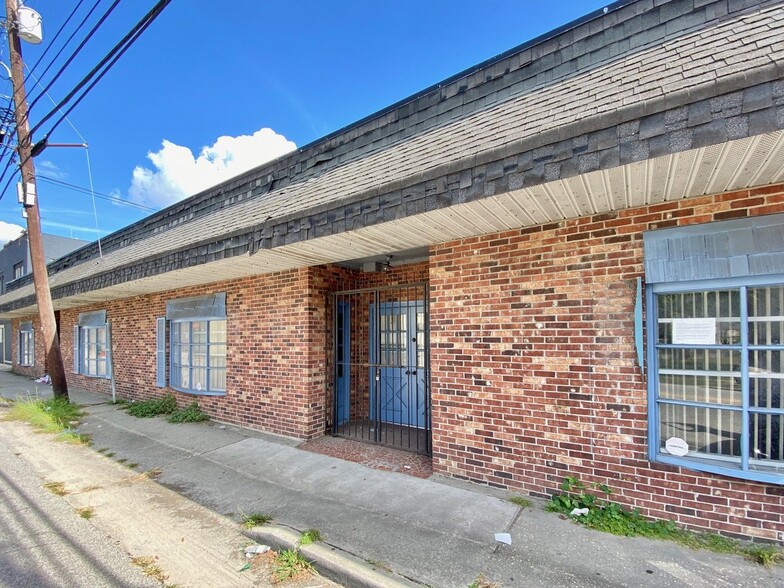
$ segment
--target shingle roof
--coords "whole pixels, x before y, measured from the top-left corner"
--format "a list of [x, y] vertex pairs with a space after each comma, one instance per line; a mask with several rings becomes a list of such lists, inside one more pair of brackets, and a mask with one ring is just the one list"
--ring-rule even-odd
[[[472, 169], [484, 164], [484, 180], [503, 179], [503, 186], [513, 190], [610, 166], [614, 160], [602, 161], [603, 150], [613, 149], [614, 157], [641, 160], [652, 156], [652, 150], [682, 151], [696, 146], [693, 127], [699, 124], [703, 144], [737, 138], [784, 127], [784, 114], [772, 124], [769, 112], [784, 95], [781, 72], [784, 62], [784, 6], [779, 2], [762, 2], [750, 8], [722, 16], [719, 2], [709, 2], [698, 11], [691, 2], [677, 0], [659, 7], [653, 22], [650, 2], [633, 3], [627, 10], [640, 13], [623, 21], [611, 14], [599, 20], [511, 56], [441, 90], [419, 111], [410, 103], [380, 117], [384, 122], [369, 123], [363, 135], [353, 128], [343, 137], [330, 138], [326, 147], [286, 157], [273, 169], [267, 167], [229, 182], [214, 190], [208, 214], [189, 210], [187, 201], [178, 208], [179, 215], [137, 227], [142, 233], [128, 232], [121, 247], [109, 249], [100, 262], [66, 261], [51, 278], [52, 286], [80, 281], [92, 275], [114, 271], [144, 259], [152, 259], [202, 243], [223, 243], [218, 247], [240, 251], [287, 242], [286, 232], [297, 232], [296, 240], [317, 237], [315, 226], [330, 216], [337, 225], [321, 233], [352, 229], [345, 208], [358, 203], [366, 209], [382, 208], [386, 197], [400, 198], [407, 187], [434, 182], [433, 192], [443, 193], [449, 177], [461, 173], [460, 184], [472, 185]], [[590, 213], [590, 202], [574, 202], [576, 213]], [[568, 157], [553, 157], [562, 142], [568, 144]], [[765, 112], [762, 123], [754, 124], [756, 111]], [[253, 233], [251, 245], [236, 236]], [[207, 202], [200, 196], [193, 203]]]

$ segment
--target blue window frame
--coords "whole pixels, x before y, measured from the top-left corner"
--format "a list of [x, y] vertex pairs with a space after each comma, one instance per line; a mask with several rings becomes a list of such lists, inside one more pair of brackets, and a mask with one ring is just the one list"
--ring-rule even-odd
[[784, 346], [784, 275], [658, 284], [649, 285], [647, 301], [648, 320], [649, 410], [649, 459], [739, 478], [784, 484], [784, 401], [782, 397]]
[[106, 378], [109, 377], [108, 361], [107, 334], [106, 326], [83, 326], [78, 328], [79, 373], [83, 375]]
[[224, 394], [226, 390], [226, 318], [219, 319], [188, 319], [172, 320], [170, 324], [171, 349], [170, 382], [172, 387], [183, 392], [208, 395]]
[[18, 361], [20, 366], [33, 366], [35, 363], [35, 337], [32, 322], [25, 322], [20, 324], [18, 354]]

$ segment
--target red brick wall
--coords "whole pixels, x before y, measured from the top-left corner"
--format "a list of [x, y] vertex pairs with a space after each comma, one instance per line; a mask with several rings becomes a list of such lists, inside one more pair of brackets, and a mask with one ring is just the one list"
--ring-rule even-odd
[[[73, 374], [73, 327], [80, 312], [105, 309], [112, 324], [115, 378], [118, 397], [138, 400], [160, 396], [167, 392], [174, 394], [180, 407], [195, 401], [214, 419], [305, 439], [319, 435], [324, 431], [324, 348], [323, 303], [312, 289], [312, 269], [302, 269], [113, 301], [102, 305], [63, 310], [61, 317], [63, 354], [69, 383], [91, 390], [107, 393], [111, 390], [109, 380]], [[227, 392], [225, 396], [198, 396], [156, 387], [156, 318], [165, 316], [166, 300], [207, 294], [226, 291], [228, 337], [227, 342]]]
[[643, 274], [642, 230], [784, 211], [784, 186], [686, 200], [447, 243], [430, 249], [433, 467], [439, 473], [545, 497], [555, 491], [566, 474], [610, 485], [615, 491], [615, 499], [654, 517], [672, 519], [690, 527], [773, 540], [784, 538], [784, 486], [748, 482], [647, 462], [647, 386], [636, 365], [633, 332], [633, 307], [637, 277]]

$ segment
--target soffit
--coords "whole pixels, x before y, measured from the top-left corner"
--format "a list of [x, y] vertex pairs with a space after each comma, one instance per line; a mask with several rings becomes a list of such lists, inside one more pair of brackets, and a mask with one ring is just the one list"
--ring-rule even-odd
[[[55, 300], [57, 309], [76, 307], [144, 294], [243, 277], [387, 254], [495, 232], [526, 227], [686, 198], [784, 182], [784, 131], [767, 134], [670, 155], [518, 190], [479, 200], [342, 233], [305, 241], [165, 273]], [[50, 277], [52, 289], [121, 267], [128, 260], [119, 252], [64, 270]], [[30, 297], [35, 293], [31, 285], [5, 294], [0, 300], [4, 304]], [[25, 316], [34, 312], [34, 305], [2, 314], [9, 316]]]

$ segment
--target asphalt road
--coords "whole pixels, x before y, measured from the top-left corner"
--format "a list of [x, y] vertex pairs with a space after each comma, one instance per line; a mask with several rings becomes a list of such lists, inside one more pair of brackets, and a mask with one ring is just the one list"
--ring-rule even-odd
[[0, 588], [43, 588], [154, 587], [160, 587], [159, 583], [143, 575], [139, 568], [130, 563], [129, 556], [88, 521], [79, 517], [65, 500], [51, 493], [43, 487], [44, 481], [37, 477], [16, 453], [14, 447], [0, 438]]

